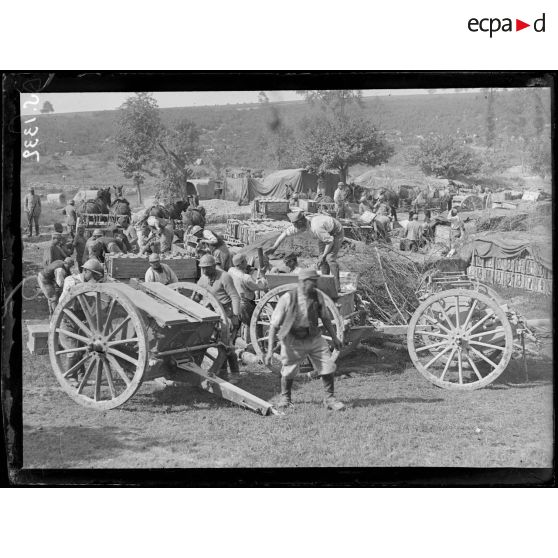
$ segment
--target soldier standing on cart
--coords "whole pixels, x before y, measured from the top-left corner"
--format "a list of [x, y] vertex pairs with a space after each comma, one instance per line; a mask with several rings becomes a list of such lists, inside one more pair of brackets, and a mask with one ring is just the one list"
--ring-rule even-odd
[[272, 247], [266, 251], [266, 255], [273, 254], [281, 243], [288, 237], [305, 232], [309, 229], [318, 240], [318, 247], [320, 254], [317, 264], [320, 268], [322, 275], [332, 274], [335, 281], [336, 290], [340, 291], [339, 267], [337, 259], [341, 245], [344, 239], [344, 233], [342, 224], [331, 216], [322, 214], [312, 217], [310, 222], [306, 217], [303, 211], [289, 213], [288, 215], [292, 225], [283, 231], [277, 239]]
[[318, 273], [311, 269], [303, 269], [299, 274], [297, 288], [289, 291], [280, 298], [272, 314], [269, 331], [268, 350], [265, 360], [266, 366], [271, 363], [277, 336], [281, 344], [281, 396], [278, 407], [283, 408], [293, 407], [291, 396], [292, 386], [300, 365], [305, 359], [309, 359], [315, 371], [321, 376], [325, 394], [324, 404], [328, 409], [339, 411], [344, 409], [345, 405], [334, 397], [334, 374], [337, 366], [332, 360], [329, 347], [318, 325], [319, 317], [331, 337], [334, 348], [340, 350], [341, 342], [337, 337], [321, 294], [317, 290]]

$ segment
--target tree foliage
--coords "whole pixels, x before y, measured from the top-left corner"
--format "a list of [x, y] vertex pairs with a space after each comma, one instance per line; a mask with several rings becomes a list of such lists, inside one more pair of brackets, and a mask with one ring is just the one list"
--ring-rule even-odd
[[145, 174], [154, 175], [152, 170], [155, 159], [155, 153], [162, 128], [157, 102], [150, 93], [142, 92], [128, 98], [120, 108], [117, 124], [116, 140], [117, 150], [117, 164], [126, 178], [133, 178], [138, 194], [138, 198], [141, 204], [141, 185], [144, 181]]
[[551, 147], [549, 138], [536, 139], [530, 142], [528, 149], [528, 162], [529, 168], [543, 179], [551, 174], [552, 164]]
[[341, 179], [345, 182], [350, 165], [361, 163], [374, 166], [387, 162], [394, 152], [393, 147], [386, 142], [383, 136], [370, 122], [363, 118], [355, 115], [330, 119], [322, 115], [304, 120], [298, 145], [299, 159], [302, 165], [321, 173], [331, 170], [336, 170], [340, 173]]
[[316, 105], [326, 112], [329, 111], [333, 114], [339, 116], [344, 116], [347, 106], [356, 105], [362, 108], [362, 90], [297, 90], [296, 93], [305, 97], [306, 101], [311, 105]]
[[425, 174], [450, 179], [469, 176], [479, 171], [482, 163], [472, 150], [465, 146], [454, 137], [450, 136], [442, 136], [432, 135], [420, 141], [418, 149], [413, 152], [411, 156], [412, 162], [419, 165]]

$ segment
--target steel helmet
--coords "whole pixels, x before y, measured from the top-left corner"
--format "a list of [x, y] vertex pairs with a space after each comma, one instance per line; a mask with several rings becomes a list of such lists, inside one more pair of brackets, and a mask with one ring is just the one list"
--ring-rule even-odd
[[199, 265], [199, 267], [203, 268], [204, 267], [209, 267], [216, 266], [216, 261], [214, 257], [212, 255], [206, 254], [200, 258]]
[[153, 262], [160, 262], [161, 260], [160, 255], [157, 253], [151, 253], [149, 256], [148, 260], [150, 263]]
[[103, 232], [99, 229], [95, 229], [92, 234], [93, 237], [99, 237], [103, 236]]
[[200, 232], [201, 231], [203, 231], [203, 229], [201, 226], [197, 225], [196, 225], [194, 226], [193, 226], [190, 232], [191, 235], [194, 235]]
[[83, 269], [87, 269], [95, 273], [100, 275], [104, 275], [104, 270], [103, 266], [97, 259], [93, 258], [92, 258], [88, 260], [83, 264]]
[[232, 259], [233, 265], [238, 266], [236, 265], [247, 264], [247, 260], [245, 255], [243, 254], [235, 254]]

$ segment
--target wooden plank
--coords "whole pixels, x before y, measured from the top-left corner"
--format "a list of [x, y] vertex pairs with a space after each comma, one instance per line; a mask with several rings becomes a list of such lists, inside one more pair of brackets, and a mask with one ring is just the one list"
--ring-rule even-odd
[[141, 288], [167, 303], [191, 316], [197, 321], [219, 321], [220, 318], [218, 314], [192, 300], [167, 286], [160, 283], [152, 283], [151, 282], [141, 284]]
[[175, 325], [192, 322], [192, 318], [185, 314], [179, 312], [178, 310], [167, 303], [153, 298], [141, 290], [137, 290], [126, 284], [117, 282], [111, 282], [110, 286], [118, 290], [129, 297], [132, 303], [140, 309], [156, 320], [159, 325], [164, 326]]
[[265, 416], [273, 413], [273, 406], [266, 401], [232, 384], [231, 384], [220, 378], [208, 375], [203, 369], [190, 360], [175, 360], [176, 366], [182, 371], [190, 373], [192, 378], [196, 378], [196, 383], [203, 389], [207, 391], [232, 402], [242, 407], [247, 408], [260, 413]]

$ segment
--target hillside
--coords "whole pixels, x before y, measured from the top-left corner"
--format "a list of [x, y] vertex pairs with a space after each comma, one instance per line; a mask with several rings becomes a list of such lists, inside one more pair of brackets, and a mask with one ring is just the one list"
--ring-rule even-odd
[[[366, 97], [361, 113], [384, 131], [399, 153], [416, 144], [420, 138], [432, 132], [459, 136], [472, 146], [481, 148], [486, 145], [487, 125], [491, 109], [495, 137], [495, 149], [507, 157], [510, 166], [520, 163], [520, 148], [524, 139], [533, 136], [537, 127], [549, 134], [550, 124], [550, 96], [548, 90], [531, 90], [498, 91], [490, 108], [485, 93], [465, 93]], [[202, 130], [201, 143], [207, 151], [219, 146], [227, 153], [226, 165], [271, 169], [277, 166], [267, 147], [267, 140], [270, 136], [270, 123], [281, 125], [296, 134], [300, 120], [317, 110], [303, 101], [281, 103], [172, 108], [160, 109], [162, 121], [166, 126], [185, 118], [192, 120]], [[41, 163], [24, 161], [22, 171], [24, 177], [48, 176], [65, 174], [74, 175], [78, 166], [76, 156], [85, 156], [108, 171], [99, 173], [104, 180], [118, 172], [115, 162], [114, 139], [118, 111], [38, 115]]]

